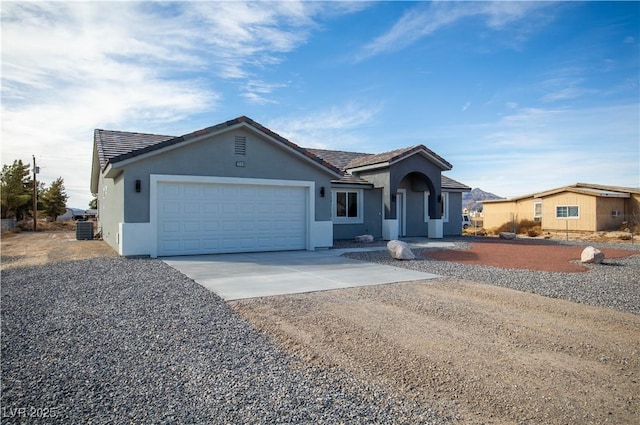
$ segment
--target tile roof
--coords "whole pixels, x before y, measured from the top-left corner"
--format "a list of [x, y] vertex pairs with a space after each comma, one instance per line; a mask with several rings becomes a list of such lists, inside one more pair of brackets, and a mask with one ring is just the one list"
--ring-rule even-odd
[[441, 175], [441, 187], [444, 188], [452, 190], [469, 191], [471, 191], [471, 187], [465, 185], [459, 182], [444, 175]]
[[336, 167], [342, 170], [345, 170], [350, 162], [358, 158], [366, 156], [370, 156], [372, 155], [367, 153], [351, 152], [343, 151], [327, 150], [308, 148], [306, 149], [311, 152], [315, 155], [334, 165]]
[[453, 166], [434, 152], [423, 145], [415, 146], [397, 149], [392, 151], [355, 158], [347, 164], [346, 168], [349, 169], [372, 165], [386, 163], [394, 162], [419, 152], [423, 151], [437, 160], [450, 169]]
[[154, 146], [161, 142], [174, 138], [174, 136], [151, 134], [127, 132], [96, 129], [94, 132], [94, 140], [96, 143], [101, 168], [105, 167], [107, 163], [115, 158], [134, 152], [138, 150]]

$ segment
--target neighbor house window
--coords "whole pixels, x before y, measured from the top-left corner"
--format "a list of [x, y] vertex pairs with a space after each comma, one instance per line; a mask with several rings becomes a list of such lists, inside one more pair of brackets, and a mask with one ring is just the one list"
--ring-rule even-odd
[[332, 193], [332, 218], [335, 223], [363, 223], [363, 190], [334, 190]]
[[542, 218], [542, 202], [535, 202], [534, 205], [534, 221], [540, 221]]
[[556, 206], [556, 218], [579, 218], [579, 207], [577, 206]]

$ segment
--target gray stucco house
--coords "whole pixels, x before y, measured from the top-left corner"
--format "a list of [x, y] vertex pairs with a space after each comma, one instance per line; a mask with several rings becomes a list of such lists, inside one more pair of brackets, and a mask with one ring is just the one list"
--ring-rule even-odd
[[441, 174], [453, 166], [423, 145], [377, 154], [371, 154], [302, 148], [249, 118], [243, 116], [220, 124], [177, 137], [95, 129], [91, 183], [91, 190], [98, 198], [98, 219], [103, 239], [121, 255], [141, 255], [160, 256], [282, 250], [311, 250], [333, 246], [334, 239], [346, 239], [365, 234], [388, 240], [404, 236], [421, 236], [436, 238], [461, 234], [462, 193], [471, 189]]

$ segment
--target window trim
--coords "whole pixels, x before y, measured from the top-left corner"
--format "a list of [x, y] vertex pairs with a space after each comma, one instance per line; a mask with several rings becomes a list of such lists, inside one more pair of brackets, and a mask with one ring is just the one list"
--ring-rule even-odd
[[424, 191], [423, 194], [423, 198], [424, 218], [424, 222], [427, 223], [430, 221], [429, 208], [429, 203], [430, 191]]
[[[558, 219], [579, 219], [580, 217], [580, 206], [578, 205], [556, 205], [555, 210], [555, 218]], [[558, 214], [560, 208], [565, 208], [566, 210], [566, 216], [561, 216]], [[570, 215], [570, 209], [571, 209], [574, 208], [577, 210], [577, 215]]]
[[[541, 219], [543, 214], [542, 207], [542, 201], [535, 201], [533, 204], [533, 216], [534, 220], [537, 218]], [[540, 208], [540, 211], [538, 215], [536, 209], [536, 208], [539, 204]]]
[[449, 220], [449, 192], [442, 191], [441, 193], [442, 199], [442, 213], [441, 218], [445, 223], [450, 221]]
[[[449, 192], [441, 191], [442, 207], [443, 210], [440, 219], [445, 223], [449, 222]], [[430, 191], [424, 191], [423, 196], [424, 222], [427, 223], [431, 220], [429, 213], [429, 205]]]
[[[332, 220], [334, 224], [360, 224], [364, 223], [364, 189], [332, 189], [331, 192], [332, 199], [331, 204], [331, 210]], [[337, 193], [347, 193], [347, 200], [349, 193], [356, 193], [357, 211], [357, 217], [339, 217], [336, 215], [337, 201]]]

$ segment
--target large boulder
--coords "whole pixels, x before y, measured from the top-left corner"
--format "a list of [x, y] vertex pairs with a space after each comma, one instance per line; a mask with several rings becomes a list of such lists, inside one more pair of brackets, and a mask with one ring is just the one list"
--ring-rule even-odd
[[370, 243], [374, 241], [374, 237], [371, 235], [366, 234], [364, 235], [356, 236], [355, 239], [356, 242], [363, 243]]
[[409, 247], [407, 243], [397, 240], [392, 240], [387, 243], [387, 247], [391, 257], [397, 260], [411, 260], [415, 259], [415, 256]]
[[582, 251], [581, 256], [581, 263], [587, 263], [598, 264], [602, 263], [605, 257], [604, 253], [596, 248], [591, 246], [588, 246]]
[[501, 239], [510, 240], [516, 239], [516, 233], [508, 232], [500, 232], [499, 234], [499, 238]]

